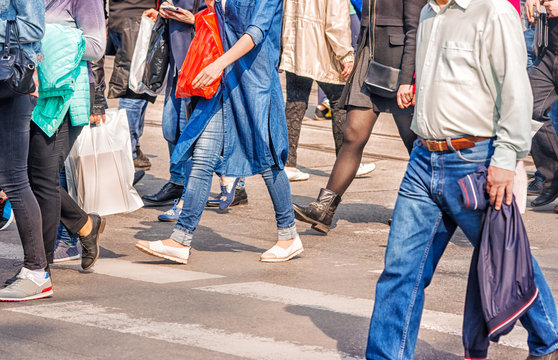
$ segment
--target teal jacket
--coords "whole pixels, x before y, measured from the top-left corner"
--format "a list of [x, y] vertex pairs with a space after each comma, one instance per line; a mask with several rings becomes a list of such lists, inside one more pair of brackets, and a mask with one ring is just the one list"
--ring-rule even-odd
[[49, 138], [54, 134], [61, 124], [65, 115], [70, 112], [72, 126], [83, 126], [89, 123], [90, 107], [90, 89], [87, 62], [82, 60], [85, 49], [85, 40], [80, 30], [57, 24], [47, 24], [44, 38], [42, 40], [42, 46], [44, 58], [43, 62], [37, 67], [39, 80], [39, 95], [37, 103], [32, 115], [32, 119], [43, 131]]

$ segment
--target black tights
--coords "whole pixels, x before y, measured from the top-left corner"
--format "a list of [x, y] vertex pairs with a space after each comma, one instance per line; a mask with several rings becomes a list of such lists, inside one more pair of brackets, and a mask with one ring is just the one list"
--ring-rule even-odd
[[[376, 121], [380, 113], [368, 108], [357, 107], [349, 106], [346, 121], [344, 125], [344, 134], [343, 143], [338, 155], [332, 171], [326, 188], [334, 192], [339, 195], [343, 195], [353, 180], [358, 170], [362, 158], [362, 154], [367, 143]], [[393, 114], [400, 135], [410, 155], [416, 136], [410, 129], [410, 125], [412, 120], [412, 113], [407, 111], [401, 111]]]

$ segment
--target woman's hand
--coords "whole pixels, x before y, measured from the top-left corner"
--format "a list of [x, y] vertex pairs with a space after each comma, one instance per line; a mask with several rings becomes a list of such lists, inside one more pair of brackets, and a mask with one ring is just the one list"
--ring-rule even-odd
[[344, 64], [342, 73], [341, 74], [345, 80], [346, 79], [347, 79], [352, 71], [354, 66], [354, 62], [352, 61], [351, 61]]
[[[159, 14], [165, 19], [169, 19], [189, 24], [195, 24], [195, 18], [193, 14], [189, 11], [178, 7], [175, 7], [176, 11], [167, 10], [160, 8]], [[175, 6], [165, 1], [161, 6], [165, 5], [166, 6]]]
[[197, 75], [192, 84], [194, 89], [202, 88], [210, 85], [221, 76], [225, 68], [222, 64], [220, 58], [215, 61], [207, 66]]
[[403, 109], [408, 107], [412, 105], [414, 105], [414, 100], [413, 85], [402, 84], [399, 88], [397, 94], [397, 102], [399, 107]]
[[155, 22], [156, 22], [158, 14], [158, 12], [154, 9], [147, 9], [149, 10], [145, 10], [141, 15], [149, 18]]

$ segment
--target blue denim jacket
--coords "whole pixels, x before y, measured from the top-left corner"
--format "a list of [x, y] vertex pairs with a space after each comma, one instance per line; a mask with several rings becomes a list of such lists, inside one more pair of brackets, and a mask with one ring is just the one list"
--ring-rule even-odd
[[282, 169], [288, 154], [288, 140], [283, 97], [278, 70], [279, 63], [283, 5], [283, 0], [226, 0], [226, 12], [223, 12], [221, 0], [216, 0], [215, 5], [223, 47], [226, 52], [245, 34], [250, 35], [256, 47], [225, 69], [218, 93], [211, 99], [201, 99], [198, 104], [184, 130], [172, 156], [173, 164], [180, 162], [203, 130], [215, 112], [221, 109], [218, 102], [222, 102], [224, 129], [223, 167], [222, 174], [226, 176], [249, 176], [260, 173], [274, 165]]
[[[0, 43], [4, 44], [5, 40], [7, 20], [16, 20], [19, 35], [19, 39], [23, 49], [35, 63], [39, 63], [41, 52], [41, 45], [40, 41], [43, 37], [45, 26], [45, 0], [0, 0]], [[11, 44], [17, 44], [12, 33], [11, 40]]]

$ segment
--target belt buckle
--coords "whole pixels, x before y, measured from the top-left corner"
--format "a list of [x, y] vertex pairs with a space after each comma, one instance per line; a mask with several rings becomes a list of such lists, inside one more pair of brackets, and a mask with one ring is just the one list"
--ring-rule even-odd
[[425, 140], [428, 148], [432, 151], [443, 151], [442, 142], [437, 140]]

